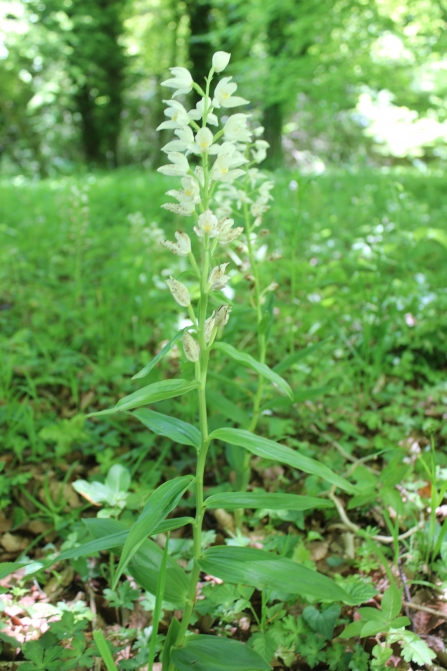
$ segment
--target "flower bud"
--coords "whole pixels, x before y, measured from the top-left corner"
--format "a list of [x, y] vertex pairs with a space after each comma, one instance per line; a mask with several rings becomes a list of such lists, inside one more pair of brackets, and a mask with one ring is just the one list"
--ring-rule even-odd
[[170, 290], [172, 295], [178, 304], [184, 307], [189, 307], [191, 303], [190, 298], [189, 292], [186, 286], [180, 282], [172, 278], [166, 281]]
[[191, 242], [189, 236], [185, 233], [176, 231], [175, 236], [177, 240], [177, 243], [172, 242], [164, 239], [161, 243], [163, 246], [173, 253], [179, 256], [188, 256], [191, 251]]
[[230, 279], [229, 275], [225, 274], [226, 267], [230, 264], [226, 263], [215, 267], [212, 269], [208, 279], [208, 284], [210, 289], [216, 290], [220, 290], [224, 288]]
[[215, 71], [215, 72], [219, 73], [223, 71], [227, 66], [231, 58], [231, 54], [223, 51], [217, 51], [213, 56], [212, 61], [212, 65]]
[[213, 312], [213, 313], [205, 322], [205, 326], [204, 330], [205, 338], [206, 343], [208, 344], [212, 336], [213, 331], [215, 327], [215, 312]]
[[197, 342], [191, 335], [188, 331], [184, 331], [182, 338], [182, 342], [184, 350], [185, 355], [188, 360], [194, 363], [198, 361], [200, 352], [200, 348]]
[[225, 326], [228, 322], [231, 310], [231, 307], [228, 305], [221, 305], [215, 312], [215, 327], [221, 327]]

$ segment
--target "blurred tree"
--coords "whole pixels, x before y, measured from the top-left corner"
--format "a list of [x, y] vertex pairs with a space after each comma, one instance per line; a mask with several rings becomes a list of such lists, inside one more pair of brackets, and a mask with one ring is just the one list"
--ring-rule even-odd
[[45, 5], [38, 0], [34, 0], [30, 5], [43, 26], [59, 39], [50, 42], [44, 52], [48, 60], [57, 58], [59, 49], [63, 47], [67, 71], [72, 84], [72, 107], [80, 126], [83, 151], [88, 164], [100, 166], [118, 166], [118, 144], [123, 108], [123, 96], [126, 70], [129, 60], [122, 44], [124, 21], [129, 5], [127, 0], [46, 0]]
[[[186, 4], [189, 21], [189, 60], [191, 63], [191, 72], [194, 80], [202, 86], [209, 72], [212, 56], [215, 50], [212, 45], [210, 39], [210, 33], [213, 28], [213, 6], [209, 0], [186, 0]], [[192, 96], [194, 107], [200, 98], [196, 91], [192, 91]]]

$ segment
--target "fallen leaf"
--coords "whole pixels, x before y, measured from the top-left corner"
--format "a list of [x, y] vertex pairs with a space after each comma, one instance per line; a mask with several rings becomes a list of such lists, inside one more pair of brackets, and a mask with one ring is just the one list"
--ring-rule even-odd
[[1, 544], [6, 551], [12, 553], [17, 553], [21, 552], [27, 548], [29, 544], [28, 538], [21, 536], [17, 534], [12, 534], [8, 532], [2, 535], [0, 542]]

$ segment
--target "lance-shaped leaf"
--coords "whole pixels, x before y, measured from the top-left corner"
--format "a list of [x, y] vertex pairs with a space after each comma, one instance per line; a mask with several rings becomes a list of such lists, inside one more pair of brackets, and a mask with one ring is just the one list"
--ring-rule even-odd
[[168, 632], [165, 639], [161, 658], [162, 664], [162, 669], [168, 669], [170, 661], [170, 655], [172, 647], [176, 640], [180, 627], [180, 623], [175, 616], [173, 617], [169, 626]]
[[[158, 578], [163, 556], [163, 551], [154, 541], [147, 539], [141, 545], [133, 557], [128, 569], [129, 573], [143, 589], [155, 595], [157, 587]], [[170, 603], [182, 608], [186, 600], [189, 587], [189, 578], [173, 558], [167, 557], [165, 600]], [[98, 539], [118, 532], [123, 530], [123, 523], [109, 518], [98, 518], [86, 520], [90, 533]]]
[[329, 468], [325, 465], [313, 459], [300, 454], [288, 447], [266, 438], [258, 436], [246, 430], [231, 428], [222, 428], [214, 431], [209, 437], [210, 440], [217, 439], [233, 445], [237, 445], [246, 449], [252, 453], [263, 458], [283, 463], [307, 473], [319, 476], [328, 482], [352, 494], [357, 494], [359, 489], [340, 476], [336, 474]]
[[191, 635], [186, 638], [185, 643], [181, 648], [171, 648], [170, 659], [179, 671], [216, 671], [269, 671], [271, 667], [257, 652], [238, 641], [214, 636], [200, 635]]
[[112, 414], [121, 411], [126, 411], [146, 405], [182, 395], [196, 388], [199, 384], [195, 381], [190, 382], [183, 379], [175, 379], [171, 380], [165, 380], [148, 385], [133, 393], [119, 400], [115, 407], [88, 415], [93, 416]]
[[[326, 394], [333, 390], [340, 380], [336, 379], [331, 382], [331, 384], [320, 387], [307, 388], [303, 388], [294, 392], [294, 402], [299, 403], [316, 398], [319, 396]], [[291, 399], [283, 397], [281, 398], [275, 397], [277, 398], [270, 399], [261, 406], [261, 411], [268, 409], [273, 409], [288, 408], [292, 403]]]
[[248, 354], [237, 350], [237, 349], [227, 343], [222, 342], [218, 342], [213, 345], [213, 348], [223, 352], [234, 360], [251, 369], [277, 385], [280, 389], [292, 399], [293, 399], [293, 392], [289, 384], [284, 379], [265, 364], [258, 362]]
[[[22, 562], [6, 563], [0, 563], [0, 580], [17, 570], [24, 568], [27, 576], [40, 570], [49, 568], [58, 562], [85, 556], [92, 556], [101, 551], [110, 550], [118, 552], [120, 547], [124, 546], [129, 534], [130, 526], [124, 522], [99, 518], [88, 518], [83, 520], [89, 531], [94, 536], [100, 536], [94, 539], [56, 555], [50, 560], [39, 562], [34, 561], [27, 564]], [[162, 522], [156, 526], [151, 535], [168, 532], [194, 523], [194, 518], [188, 517], [179, 517], [161, 521]], [[113, 525], [113, 529], [108, 534], [105, 526], [110, 521]]]
[[151, 362], [144, 367], [141, 371], [134, 375], [132, 379], [137, 379], [145, 377], [150, 373], [153, 368], [172, 348], [178, 340], [180, 340], [183, 334], [183, 328], [165, 345], [151, 361]]
[[208, 508], [222, 508], [229, 510], [244, 508], [279, 510], [288, 510], [301, 511], [311, 509], [333, 507], [333, 502], [327, 499], [289, 494], [282, 494], [259, 492], [226, 492], [210, 496], [205, 500], [204, 505]]
[[224, 416], [237, 423], [246, 426], [250, 424], [250, 418], [247, 413], [242, 410], [237, 404], [231, 401], [219, 393], [209, 389], [206, 390], [206, 396], [208, 404]]
[[261, 589], [272, 590], [314, 598], [319, 600], [340, 601], [350, 604], [355, 604], [352, 596], [328, 577], [299, 564], [292, 560], [261, 550], [250, 548], [215, 546], [206, 549], [198, 563], [201, 569], [211, 575], [233, 584], [241, 583]]
[[190, 485], [194, 477], [189, 475], [172, 479], [159, 487], [152, 493], [141, 514], [130, 530], [122, 551], [119, 564], [116, 570], [111, 588], [115, 590], [120, 577], [131, 559], [145, 539], [154, 532], [154, 530], [176, 506], [181, 497]]
[[190, 424], [178, 419], [143, 407], [132, 414], [139, 419], [145, 426], [158, 435], [166, 436], [176, 443], [192, 446], [200, 450], [201, 442], [201, 433], [197, 428]]
[[324, 345], [331, 338], [327, 338], [311, 346], [302, 349], [290, 355], [274, 366], [273, 370], [277, 373], [280, 373], [286, 370], [296, 363], [302, 360], [308, 356], [314, 353]]

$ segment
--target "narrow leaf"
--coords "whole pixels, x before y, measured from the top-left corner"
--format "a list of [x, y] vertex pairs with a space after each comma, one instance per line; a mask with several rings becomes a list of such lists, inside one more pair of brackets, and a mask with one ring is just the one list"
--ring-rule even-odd
[[180, 444], [192, 446], [200, 450], [201, 442], [201, 433], [197, 428], [190, 424], [171, 416], [166, 415], [146, 408], [142, 408], [134, 412], [133, 416], [137, 417], [144, 425], [156, 434], [167, 437], [173, 441]]
[[[133, 557], [128, 570], [130, 574], [143, 589], [155, 595], [157, 587], [157, 579], [162, 563], [163, 551], [153, 540], [145, 540], [141, 545]], [[173, 558], [167, 557], [165, 600], [170, 603], [182, 608], [185, 602], [189, 587], [189, 578]], [[118, 532], [123, 530], [123, 523], [109, 518], [93, 518], [84, 520], [91, 534], [98, 539]]]
[[233, 584], [244, 584], [262, 589], [279, 591], [323, 600], [342, 601], [349, 604], [353, 603], [352, 597], [331, 579], [319, 573], [301, 565], [290, 559], [278, 556], [262, 550], [250, 548], [215, 546], [206, 549], [198, 563], [201, 569], [211, 575]]
[[135, 523], [131, 528], [121, 554], [120, 561], [115, 573], [112, 590], [115, 590], [120, 577], [131, 559], [143, 542], [176, 506], [178, 502], [193, 480], [193, 476], [188, 475], [172, 479], [158, 487], [151, 495], [141, 514]]
[[94, 640], [106, 667], [107, 671], [118, 671], [104, 636], [102, 630], [97, 630], [93, 632], [93, 636]]
[[[338, 382], [338, 380], [334, 380], [331, 384], [320, 387], [306, 388], [294, 392], [294, 402], [296, 403], [303, 402], [307, 400], [311, 400], [327, 393], [331, 391]], [[292, 401], [287, 398], [277, 398], [268, 400], [265, 404], [262, 405], [261, 410], [270, 409], [277, 409], [291, 406]]]
[[266, 365], [257, 361], [247, 353], [241, 352], [227, 343], [222, 342], [218, 342], [213, 345], [213, 348], [223, 352], [234, 360], [251, 369], [277, 385], [280, 389], [292, 399], [293, 399], [293, 392], [289, 384], [280, 376]]
[[168, 632], [165, 639], [164, 644], [161, 660], [162, 662], [162, 670], [167, 671], [170, 663], [170, 653], [173, 646], [177, 637], [180, 627], [179, 620], [175, 617], [173, 617], [169, 626]]
[[121, 411], [127, 411], [145, 405], [157, 402], [184, 394], [196, 388], [199, 384], [195, 381], [191, 382], [181, 379], [174, 379], [172, 380], [165, 380], [148, 385], [133, 393], [119, 400], [115, 407], [88, 415], [87, 417], [111, 414]]
[[205, 500], [204, 505], [208, 508], [222, 508], [229, 510], [244, 508], [279, 510], [290, 510], [301, 511], [311, 509], [333, 507], [332, 501], [314, 497], [301, 496], [290, 494], [272, 494], [261, 492], [227, 492], [214, 495]]
[[280, 373], [288, 369], [293, 365], [314, 353], [324, 345], [331, 338], [327, 338], [311, 346], [306, 347], [292, 354], [287, 357], [282, 361], [275, 366], [274, 365], [273, 372]]
[[153, 368], [172, 348], [177, 341], [182, 337], [183, 333], [183, 328], [165, 345], [151, 361], [151, 362], [144, 367], [141, 371], [134, 375], [132, 379], [137, 379], [145, 377], [150, 373]]
[[171, 659], [179, 671], [216, 671], [269, 671], [271, 667], [257, 652], [238, 641], [214, 636], [200, 635], [192, 635], [187, 637], [183, 648], [171, 648]]
[[214, 431], [210, 436], [210, 440], [215, 439], [245, 448], [253, 454], [264, 458], [283, 463], [307, 473], [319, 476], [328, 482], [350, 493], [354, 494], [358, 494], [358, 489], [353, 485], [343, 478], [335, 473], [325, 465], [313, 459], [300, 454], [288, 447], [266, 438], [257, 436], [250, 432], [245, 430], [232, 428], [222, 428]]
[[207, 400], [210, 406], [211, 406], [225, 417], [226, 417], [243, 426], [249, 425], [250, 419], [248, 415], [235, 403], [231, 401], [221, 394], [207, 388], [206, 394]]

